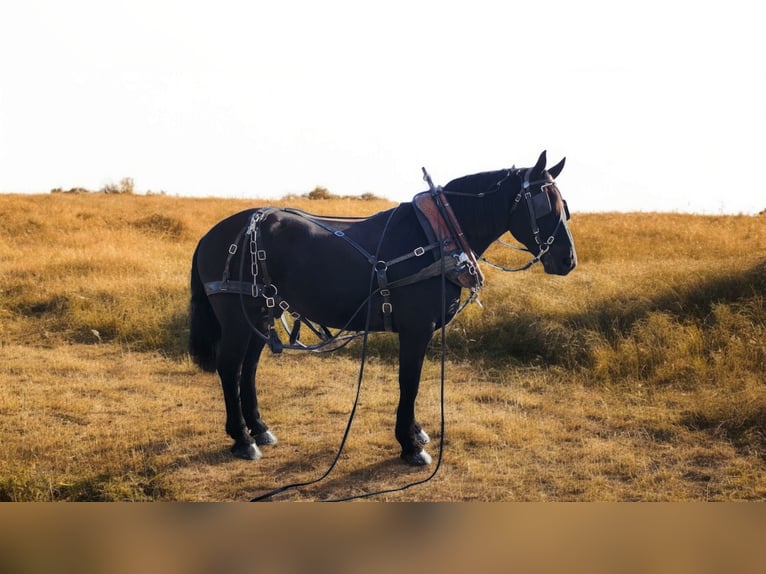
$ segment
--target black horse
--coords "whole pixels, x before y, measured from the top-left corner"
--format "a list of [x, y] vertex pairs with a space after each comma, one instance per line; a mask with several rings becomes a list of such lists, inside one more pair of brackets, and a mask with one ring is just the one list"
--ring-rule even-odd
[[394, 331], [399, 337], [399, 400], [394, 431], [407, 464], [428, 465], [432, 458], [422, 447], [430, 440], [415, 418], [415, 404], [425, 352], [435, 330], [453, 318], [459, 307], [462, 288], [469, 287], [475, 295], [483, 282], [475, 259], [507, 230], [542, 262], [545, 272], [565, 276], [576, 266], [576, 254], [567, 223], [570, 214], [554, 182], [563, 167], [564, 160], [547, 170], [544, 151], [533, 168], [513, 168], [461, 177], [428, 193], [437, 207], [444, 236], [430, 229], [414, 200], [367, 218], [326, 218], [288, 209], [265, 208], [242, 211], [216, 224], [199, 242], [192, 261], [190, 354], [201, 368], [220, 375], [226, 407], [226, 431], [233, 439], [232, 454], [245, 459], [260, 459], [259, 445], [275, 444], [276, 439], [260, 416], [255, 384], [256, 368], [264, 345], [279, 353], [283, 345], [274, 327], [275, 319], [291, 314], [296, 326], [289, 341], [296, 342], [299, 325], [305, 323], [322, 335], [332, 328], [354, 331]]

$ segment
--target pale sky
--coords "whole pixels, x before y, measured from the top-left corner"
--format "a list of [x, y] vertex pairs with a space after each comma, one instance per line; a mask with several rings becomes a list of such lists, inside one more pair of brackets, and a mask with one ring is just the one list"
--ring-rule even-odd
[[766, 208], [766, 190], [759, 175], [766, 153], [766, 39], [760, 5], [755, 0], [718, 2], [651, 0], [630, 3], [587, 0], [509, 1], [323, 1], [0, 0], [0, 192], [47, 193], [54, 187], [97, 189], [131, 176], [138, 192], [163, 190], [170, 195], [269, 198], [305, 193], [320, 185], [337, 194], [371, 193], [403, 202], [424, 189], [420, 168], [426, 166], [437, 183], [478, 171], [533, 165], [540, 151], [547, 148], [551, 165], [566, 155], [567, 163], [558, 184], [573, 211], [672, 211], [702, 213], [756, 213]]

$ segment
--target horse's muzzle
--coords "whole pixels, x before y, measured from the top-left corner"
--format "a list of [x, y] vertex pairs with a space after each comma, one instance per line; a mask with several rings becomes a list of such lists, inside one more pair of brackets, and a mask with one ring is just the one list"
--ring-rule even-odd
[[552, 249], [541, 258], [545, 273], [564, 276], [570, 273], [577, 266], [577, 257], [574, 248], [566, 250], [563, 254], [560, 250]]

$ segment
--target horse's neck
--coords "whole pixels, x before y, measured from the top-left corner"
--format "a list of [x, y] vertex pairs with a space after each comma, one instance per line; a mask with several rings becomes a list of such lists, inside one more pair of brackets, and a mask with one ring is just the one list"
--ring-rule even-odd
[[478, 256], [482, 255], [487, 248], [502, 235], [502, 231], [491, 235], [482, 235], [475, 237], [466, 234], [467, 240], [472, 249]]
[[[480, 255], [495, 241], [507, 231], [507, 213], [508, 209], [503, 202], [495, 198], [484, 197], [486, 198], [463, 198], [456, 207], [455, 212], [457, 218], [461, 225], [462, 231], [468, 243], [476, 254]], [[472, 205], [468, 202], [482, 202]]]
[[[501, 170], [496, 172], [488, 172], [460, 178], [451, 182], [446, 186], [447, 196], [460, 223], [463, 233], [471, 248], [477, 255], [481, 255], [489, 246], [508, 230], [511, 200], [519, 190], [511, 191], [509, 198], [506, 186], [513, 185], [510, 181], [504, 183], [503, 190], [492, 191], [493, 184], [504, 181], [512, 174], [507, 171]], [[482, 197], [468, 197], [464, 195], [449, 195], [450, 191], [472, 195], [482, 193], [487, 193]]]

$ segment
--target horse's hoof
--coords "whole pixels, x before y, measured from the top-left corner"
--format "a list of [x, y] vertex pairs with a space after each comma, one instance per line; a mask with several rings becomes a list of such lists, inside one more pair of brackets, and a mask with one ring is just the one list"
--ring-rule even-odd
[[231, 448], [231, 452], [235, 457], [246, 460], [257, 460], [261, 458], [262, 454], [255, 443], [235, 443]]
[[428, 444], [430, 442], [430, 438], [428, 434], [422, 429], [421, 428], [417, 434], [416, 433], [415, 440], [422, 445]]
[[257, 435], [253, 435], [254, 440], [255, 438], [256, 445], [261, 446], [275, 445], [278, 442], [277, 437], [269, 430], [267, 430]]
[[402, 457], [405, 462], [411, 466], [426, 466], [432, 464], [432, 458], [425, 450], [421, 450], [420, 452], [412, 454], [402, 454]]

